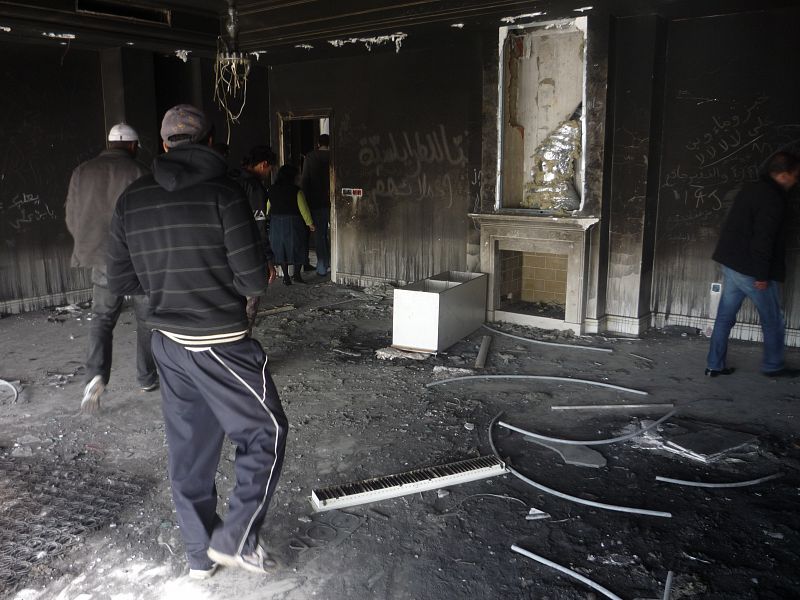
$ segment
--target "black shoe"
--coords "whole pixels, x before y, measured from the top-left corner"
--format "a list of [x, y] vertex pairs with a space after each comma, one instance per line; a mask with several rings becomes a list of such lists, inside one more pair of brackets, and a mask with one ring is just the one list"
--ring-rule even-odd
[[161, 382], [157, 379], [156, 378], [155, 382], [145, 386], [140, 386], [140, 390], [143, 392], [151, 392], [159, 389], [160, 383]]
[[302, 279], [302, 277], [299, 272], [295, 273], [292, 277], [292, 281], [298, 283], [303, 284], [307, 283]]
[[306, 272], [315, 271], [316, 269], [316, 267], [309, 264], [305, 264], [304, 266], [303, 264], [302, 270]]
[[284, 285], [288, 285], [287, 286], [292, 284], [292, 280], [289, 275], [284, 275], [283, 280]]
[[785, 368], [775, 371], [767, 372], [763, 372], [763, 375], [773, 378], [795, 378], [800, 376], [800, 369], [792, 368]]
[[706, 368], [704, 374], [709, 377], [716, 377], [720, 375], [729, 375], [735, 372], [735, 368], [724, 368], [721, 370], [715, 370]]

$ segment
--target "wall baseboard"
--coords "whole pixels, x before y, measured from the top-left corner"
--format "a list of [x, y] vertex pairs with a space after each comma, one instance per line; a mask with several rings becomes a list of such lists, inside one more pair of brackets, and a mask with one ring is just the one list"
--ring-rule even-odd
[[0, 301], [0, 312], [12, 314], [39, 310], [55, 306], [85, 302], [91, 300], [92, 296], [92, 288], [73, 290], [56, 294], [12, 300]]

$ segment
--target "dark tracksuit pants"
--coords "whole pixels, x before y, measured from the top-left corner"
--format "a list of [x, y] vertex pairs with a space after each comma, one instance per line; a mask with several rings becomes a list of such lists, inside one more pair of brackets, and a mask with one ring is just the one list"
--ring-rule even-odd
[[[226, 554], [248, 553], [253, 550], [282, 467], [288, 423], [267, 366], [267, 358], [259, 343], [250, 338], [231, 343], [190, 350], [156, 331], [153, 335], [153, 352], [161, 377], [162, 402], [169, 456], [169, 472], [174, 502], [190, 568], [205, 569], [212, 565], [205, 554], [209, 546]], [[235, 471], [236, 483], [230, 498], [228, 513], [223, 524], [216, 511], [217, 499], [215, 477], [223, 441], [226, 434], [236, 446]]]

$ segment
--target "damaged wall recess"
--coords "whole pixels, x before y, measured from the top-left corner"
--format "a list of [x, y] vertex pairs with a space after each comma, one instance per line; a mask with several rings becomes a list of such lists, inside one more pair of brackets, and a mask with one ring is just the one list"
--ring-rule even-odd
[[585, 18], [559, 23], [563, 26], [552, 29], [543, 24], [502, 28], [500, 46], [501, 67], [500, 100], [501, 107], [499, 162], [498, 200], [502, 208], [524, 208], [542, 211], [567, 213], [581, 208], [583, 156], [583, 119], [585, 56]]

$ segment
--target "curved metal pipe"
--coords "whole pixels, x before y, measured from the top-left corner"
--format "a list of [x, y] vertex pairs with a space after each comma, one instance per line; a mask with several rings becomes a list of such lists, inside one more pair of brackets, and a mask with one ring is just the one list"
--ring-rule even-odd
[[649, 395], [648, 392], [605, 383], [588, 380], [565, 377], [553, 376], [525, 375], [470, 375], [461, 377], [440, 380], [428, 383], [425, 387], [431, 387], [447, 383], [466, 380], [485, 379], [520, 379], [547, 380], [586, 384], [613, 389], [629, 393], [641, 395]]
[[502, 421], [498, 422], [498, 425], [535, 439], [567, 445], [579, 445], [586, 446], [611, 444], [628, 440], [636, 437], [658, 426], [658, 425], [676, 414], [677, 410], [673, 410], [647, 426], [634, 432], [613, 438], [598, 440], [571, 440], [552, 437], [528, 431], [523, 429], [506, 423]]
[[594, 507], [613, 511], [652, 516], [671, 518], [672, 514], [668, 512], [650, 510], [607, 504], [584, 499], [561, 492], [543, 485], [530, 479], [509, 465], [508, 461], [500, 457], [493, 440], [492, 432], [492, 428], [499, 415], [492, 422], [489, 427], [489, 437], [490, 445], [495, 456], [505, 467], [510, 473], [535, 488], [560, 498], [581, 504]]
[[543, 564], [552, 568], [562, 573], [578, 580], [599, 592], [612, 600], [622, 600], [621, 598], [604, 587], [578, 573], [549, 560], [543, 557], [526, 550], [516, 545], [511, 546], [512, 551], [516, 552]]
[[611, 353], [614, 349], [606, 348], [602, 348], [580, 345], [576, 345], [542, 341], [515, 335], [490, 327], [484, 324], [483, 327], [495, 333], [530, 343], [550, 346], [593, 351]]
[[744, 487], [754, 485], [782, 477], [784, 473], [777, 473], [756, 479], [744, 481], [723, 483], [714, 483], [691, 481], [658, 476], [656, 477], [656, 481], [694, 487], [711, 488], [729, 488]]
[[16, 400], [17, 402], [19, 396], [19, 392], [15, 386], [9, 382], [3, 379], [0, 379], [0, 385], [4, 385], [8, 387], [13, 391], [14, 397], [12, 401], [12, 403], [16, 403]]

